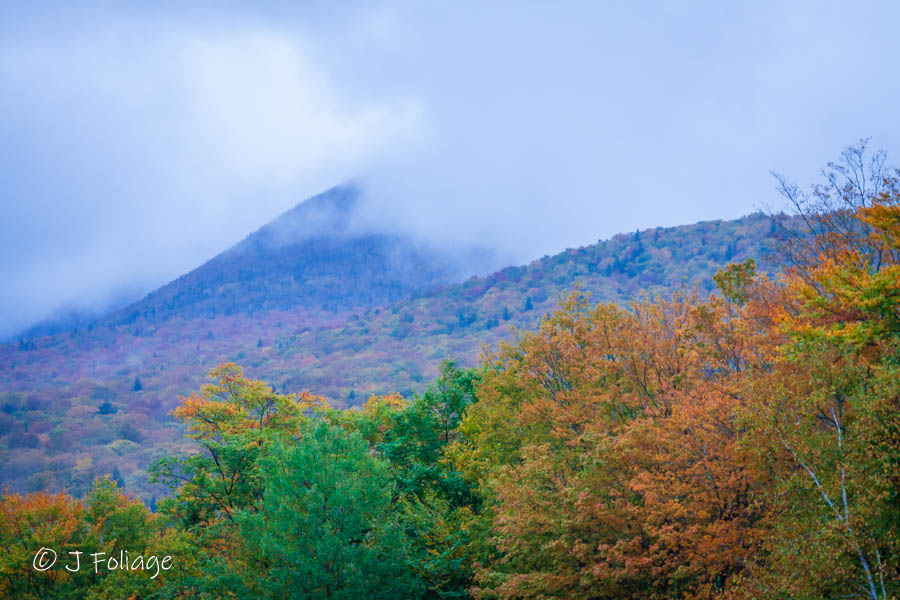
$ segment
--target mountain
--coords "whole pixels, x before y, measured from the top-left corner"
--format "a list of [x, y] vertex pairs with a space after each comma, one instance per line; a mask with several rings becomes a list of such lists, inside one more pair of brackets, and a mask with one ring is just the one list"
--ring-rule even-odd
[[482, 249], [438, 249], [407, 236], [368, 232], [360, 226], [361, 192], [357, 186], [347, 183], [306, 200], [199, 267], [136, 302], [133, 290], [122, 294], [102, 310], [73, 307], [63, 308], [5, 341], [36, 338], [101, 325], [122, 325], [136, 322], [159, 323], [174, 317], [181, 318], [213, 317], [240, 313], [250, 315], [298, 307], [336, 311], [382, 305], [459, 280], [479, 269], [483, 272], [496, 265], [496, 259]]
[[[763, 262], [774, 246], [775, 222], [762, 215], [626, 234], [458, 283], [443, 285], [453, 271], [453, 260], [442, 261], [407, 240], [354, 232], [352, 218], [353, 195], [333, 190], [305, 208], [300, 207], [218, 257], [127, 309], [85, 330], [0, 345], [0, 481], [13, 489], [67, 488], [76, 494], [84, 490], [94, 476], [118, 469], [130, 491], [148, 495], [163, 491], [148, 482], [146, 468], [164, 446], [169, 452], [190, 449], [169, 413], [180, 397], [200, 387], [205, 372], [222, 361], [242, 364], [249, 375], [288, 392], [308, 389], [343, 407], [361, 404], [371, 393], [399, 392], [407, 396], [422, 390], [446, 357], [472, 366], [483, 348], [514, 337], [510, 326], [529, 330], [576, 284], [598, 301], [624, 302], [640, 293], [666, 293], [679, 286], [697, 284], [703, 292], [712, 289], [711, 275], [724, 264], [753, 256]], [[293, 226], [311, 222], [310, 214], [324, 214], [319, 224], [304, 231]], [[329, 210], [306, 212], [321, 202]]]
[[450, 256], [404, 236], [370, 233], [357, 229], [355, 219], [361, 195], [357, 186], [346, 185], [334, 188], [303, 202], [203, 265], [104, 320], [103, 324], [158, 323], [174, 317], [186, 319], [243, 313], [249, 315], [298, 307], [336, 311], [382, 305], [450, 283], [459, 279], [461, 256]]

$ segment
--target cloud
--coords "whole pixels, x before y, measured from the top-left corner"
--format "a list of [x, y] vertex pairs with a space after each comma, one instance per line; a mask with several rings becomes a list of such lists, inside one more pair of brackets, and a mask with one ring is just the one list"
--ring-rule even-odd
[[0, 46], [0, 79], [13, 93], [0, 100], [3, 116], [0, 126], [13, 148], [5, 148], [12, 160], [0, 170], [10, 185], [4, 197], [0, 273], [6, 283], [0, 293], [0, 310], [7, 316], [0, 325], [0, 336], [7, 335], [66, 304], [99, 310], [139, 288], [145, 291], [189, 270], [307, 196], [354, 176], [366, 160], [417, 141], [421, 127], [421, 107], [411, 98], [347, 98], [337, 90], [331, 77], [313, 62], [301, 35], [273, 30], [193, 29], [167, 26], [144, 30], [130, 26], [107, 32], [90, 31], [62, 39], [26, 38]]
[[332, 87], [328, 76], [305, 56], [300, 45], [286, 36], [265, 32], [254, 32], [237, 38], [215, 39], [192, 37], [183, 41], [178, 53], [184, 58], [178, 69], [184, 87], [186, 108], [192, 116], [191, 133], [198, 145], [209, 149], [208, 157], [221, 170], [252, 185], [294, 183], [297, 179], [324, 170], [343, 169], [348, 174], [377, 149], [398, 144], [401, 137], [416, 135], [421, 111], [413, 100], [390, 104], [357, 102], [340, 96]]
[[890, 73], [900, 58], [894, 27], [900, 8], [891, 2], [718, 4], [616, 3], [526, 4], [517, 2], [436, 4], [389, 1], [377, 3], [304, 3], [103, 5], [60, 3], [47, 12], [15, 4], [0, 17], [0, 210], [0, 336], [65, 304], [95, 305], [164, 284], [222, 250], [305, 198], [353, 177], [364, 183], [366, 199], [359, 227], [409, 232], [434, 243], [489, 246], [510, 262], [520, 262], [633, 229], [739, 216], [778, 201], [769, 171], [775, 168], [801, 182], [814, 180], [819, 167], [859, 137], [873, 135], [872, 145], [896, 153], [900, 147], [900, 115], [893, 106], [900, 84]]
[[378, 71], [386, 64], [403, 66], [390, 70], [392, 86], [421, 89], [432, 141], [413, 156], [367, 171], [365, 179], [374, 203], [370, 221], [411, 229], [428, 238], [487, 243], [506, 251], [511, 260], [522, 261], [633, 229], [739, 216], [778, 202], [769, 170], [781, 170], [804, 182], [815, 179], [819, 167], [861, 136], [874, 135], [873, 146], [898, 149], [900, 120], [888, 100], [900, 87], [883, 73], [900, 54], [886, 16], [898, 10], [887, 4], [834, 5], [827, 11], [803, 3], [738, 5], [648, 3], [548, 5], [497, 3], [457, 9], [393, 5], [407, 31], [393, 47], [364, 58], [357, 71]]

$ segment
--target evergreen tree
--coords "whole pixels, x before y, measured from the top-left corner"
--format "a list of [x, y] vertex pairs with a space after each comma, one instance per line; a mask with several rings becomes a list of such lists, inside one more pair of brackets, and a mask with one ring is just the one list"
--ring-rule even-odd
[[[418, 597], [422, 584], [409, 567], [408, 544], [404, 532], [391, 512], [391, 500], [394, 489], [387, 463], [372, 456], [362, 436], [322, 422], [309, 424], [297, 444], [275, 444], [270, 455], [261, 461], [265, 493], [258, 512], [242, 511], [237, 517], [240, 533], [253, 560], [247, 572], [247, 592], [255, 597], [272, 598], [392, 599]], [[260, 565], [270, 565], [266, 574], [259, 573]]]
[[124, 489], [125, 485], [124, 479], [119, 471], [118, 467], [114, 467], [111, 476], [111, 480], [114, 481], [119, 489]]
[[118, 408], [113, 405], [109, 400], [106, 400], [98, 406], [98, 413], [102, 415], [109, 415], [114, 414], [118, 412]]

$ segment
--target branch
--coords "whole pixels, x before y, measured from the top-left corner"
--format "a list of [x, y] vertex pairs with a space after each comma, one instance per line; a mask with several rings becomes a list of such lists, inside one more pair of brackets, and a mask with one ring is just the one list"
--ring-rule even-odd
[[841, 467], [841, 478], [840, 480], [842, 499], [844, 510], [844, 521], [849, 524], [849, 510], [846, 491], [845, 480], [845, 468], [842, 441], [843, 441], [843, 432], [833, 407], [831, 407], [830, 410], [833, 422], [835, 424], [838, 441], [839, 456]]
[[811, 477], [826, 503], [834, 512], [839, 521], [843, 522], [843, 517], [839, 511], [835, 506], [824, 489], [816, 475], [798, 455], [787, 443], [783, 436], [781, 440], [784, 446], [791, 454], [797, 462]]

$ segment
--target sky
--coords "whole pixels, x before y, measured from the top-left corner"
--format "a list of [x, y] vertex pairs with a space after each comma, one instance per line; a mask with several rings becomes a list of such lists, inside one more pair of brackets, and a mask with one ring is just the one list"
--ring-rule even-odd
[[153, 290], [197, 266], [305, 198], [350, 179], [365, 189], [364, 221], [372, 230], [408, 232], [426, 241], [488, 247], [514, 264], [637, 229], [736, 217], [764, 208], [782, 207], [771, 170], [802, 184], [814, 182], [821, 167], [862, 136], [895, 159], [900, 153], [898, 2], [550, 2], [182, 3], [137, 3], [3, 3], [0, 18], [0, 339], [65, 308], [100, 311]]

